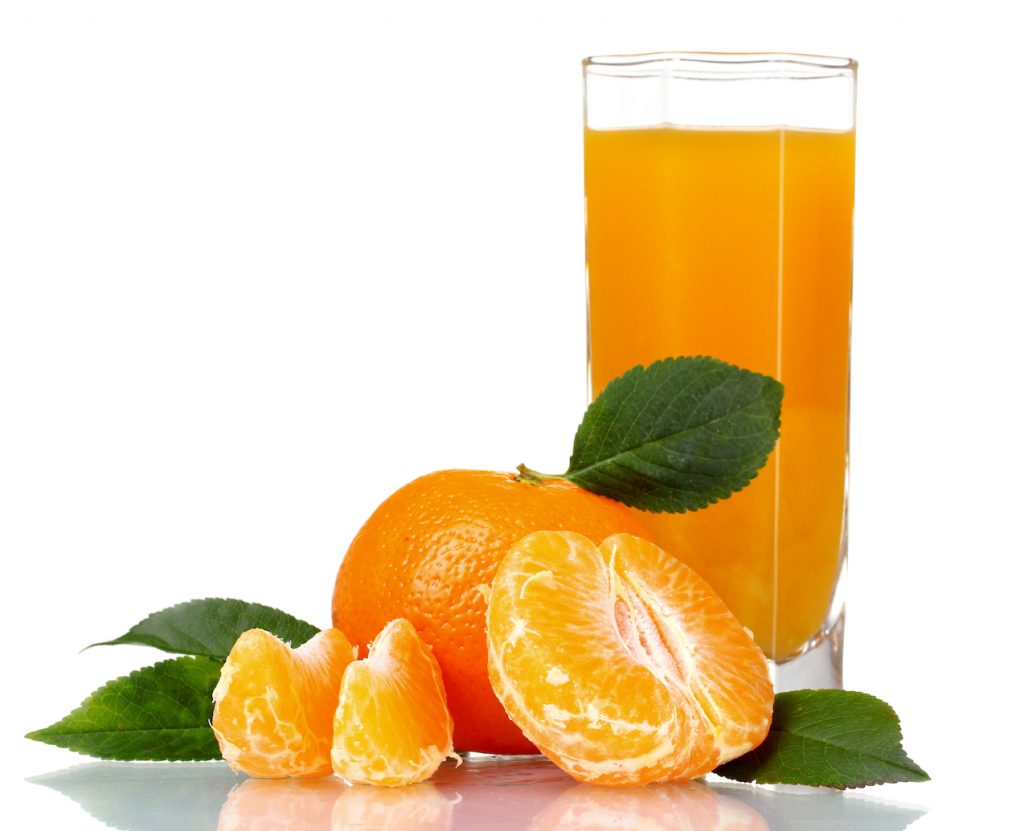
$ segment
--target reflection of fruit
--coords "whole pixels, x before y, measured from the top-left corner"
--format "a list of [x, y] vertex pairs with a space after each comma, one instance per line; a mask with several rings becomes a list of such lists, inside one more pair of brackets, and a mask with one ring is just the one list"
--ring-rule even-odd
[[336, 779], [274, 781], [262, 779], [249, 779], [234, 788], [221, 808], [216, 831], [307, 831], [331, 828], [332, 811], [336, 802], [347, 791], [347, 786]]
[[222, 669], [220, 680], [214, 692], [215, 705], [212, 723], [223, 756], [232, 768], [256, 777], [310, 777], [325, 776], [331, 773], [330, 753], [333, 716], [344, 669], [355, 657], [354, 649], [341, 631], [333, 629], [326, 630], [294, 650], [266, 631], [254, 629], [243, 633], [233, 647]]
[[536, 817], [528, 831], [603, 831], [628, 827], [650, 831], [768, 831], [769, 824], [757, 811], [730, 797], [721, 795], [703, 783], [695, 782], [663, 783], [655, 787], [606, 788], [588, 784], [576, 785]]
[[527, 828], [533, 818], [560, 795], [577, 784], [546, 758], [536, 755], [512, 757], [472, 755], [459, 766], [449, 763], [444, 764], [429, 781], [452, 802], [457, 802], [454, 813], [454, 827], [463, 831], [493, 831], [499, 828], [520, 831]]
[[349, 829], [376, 829], [380, 831], [447, 831], [451, 830], [453, 805], [458, 799], [449, 800], [428, 782], [399, 789], [349, 786], [335, 778], [309, 780], [246, 780], [232, 790], [220, 811], [217, 831], [345, 831]]
[[333, 621], [358, 644], [367, 643], [392, 618], [407, 617], [433, 649], [443, 673], [449, 706], [455, 722], [455, 747], [497, 753], [527, 753], [536, 751], [506, 715], [487, 682], [486, 642], [484, 633], [485, 587], [491, 582], [500, 559], [514, 542], [530, 532], [541, 530], [572, 530], [599, 540], [616, 532], [646, 534], [636, 517], [621, 504], [590, 493], [563, 480], [519, 481], [514, 474], [459, 470], [435, 472], [405, 485], [381, 504], [355, 537], [338, 571], [333, 603]]
[[608, 537], [599, 547], [580, 534], [539, 532], [520, 540], [503, 560], [493, 582], [487, 616], [489, 672], [494, 689], [511, 717], [534, 743], [576, 779], [606, 784], [636, 784], [698, 776], [758, 745], [767, 734], [774, 700], [765, 658], [744, 629], [702, 578], [653, 544], [625, 534]]
[[[429, 783], [421, 783], [398, 789], [387, 789], [358, 786], [351, 787], [335, 802], [330, 827], [330, 831], [343, 831], [347, 829], [364, 829], [376, 831], [449, 831], [452, 827], [453, 808], [458, 799], [450, 801]], [[327, 825], [318, 825], [316, 830], [327, 829]]]
[[370, 646], [369, 656], [348, 666], [343, 677], [334, 724], [334, 740], [331, 756], [335, 772], [350, 782], [394, 787], [420, 782], [430, 777], [446, 757], [452, 754], [452, 719], [447, 709], [440, 670], [430, 650], [407, 620], [399, 619], [388, 624]]

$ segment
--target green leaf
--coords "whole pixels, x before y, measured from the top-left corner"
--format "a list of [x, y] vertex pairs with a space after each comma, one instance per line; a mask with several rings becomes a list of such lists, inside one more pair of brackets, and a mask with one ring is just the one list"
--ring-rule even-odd
[[776, 694], [772, 725], [767, 740], [751, 752], [718, 768], [715, 773], [736, 781], [772, 784], [792, 784], [846, 788], [893, 782], [929, 781], [929, 775], [907, 756], [902, 747], [902, 736], [898, 716], [888, 704], [865, 693], [840, 690], [801, 690]]
[[243, 632], [253, 628], [264, 629], [296, 647], [310, 639], [318, 632], [317, 628], [286, 613], [265, 605], [230, 599], [209, 598], [189, 601], [151, 614], [119, 638], [99, 643], [91, 646], [124, 644], [147, 645], [167, 652], [208, 657], [224, 661], [237, 639]]
[[207, 658], [180, 657], [161, 662], [112, 681], [95, 691], [75, 710], [55, 724], [28, 734], [28, 738], [100, 758], [125, 761], [136, 760], [196, 761], [222, 758], [210, 724], [213, 710], [212, 694], [220, 675], [220, 663]]
[[705, 356], [661, 359], [647, 367], [635, 367], [610, 383], [586, 411], [576, 434], [569, 470], [563, 476], [584, 488], [640, 509], [656, 512], [683, 512], [703, 508], [745, 487], [765, 463], [779, 435], [782, 385], [773, 379]]

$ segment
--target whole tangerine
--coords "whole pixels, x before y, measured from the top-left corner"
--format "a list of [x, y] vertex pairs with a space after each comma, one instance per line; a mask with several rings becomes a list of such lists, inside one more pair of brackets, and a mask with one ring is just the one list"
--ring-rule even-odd
[[336, 579], [332, 607], [333, 621], [362, 651], [391, 619], [405, 617], [432, 648], [440, 666], [454, 726], [455, 749], [504, 754], [536, 753], [536, 748], [511, 721], [493, 691], [488, 678], [485, 618], [488, 591], [502, 557], [515, 542], [536, 531], [571, 531], [599, 540], [620, 532], [647, 538], [650, 534], [637, 517], [622, 504], [587, 491], [563, 479], [535, 475], [469, 470], [442, 470], [420, 477], [391, 494], [374, 512], [355, 537], [341, 563]]

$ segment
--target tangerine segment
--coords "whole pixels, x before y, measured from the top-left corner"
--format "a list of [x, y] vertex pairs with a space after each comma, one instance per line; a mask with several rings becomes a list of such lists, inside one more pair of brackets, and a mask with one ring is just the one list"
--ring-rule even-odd
[[[774, 692], [765, 655], [717, 593], [697, 572], [649, 541], [618, 535], [605, 540], [601, 548], [617, 580], [618, 590], [633, 614], [629, 620], [638, 628], [643, 651], [634, 651], [642, 657], [645, 650], [654, 664], [668, 668], [666, 678], [696, 702], [702, 716], [701, 723], [711, 727], [717, 751], [716, 766], [743, 755], [764, 741], [770, 726], [774, 701]], [[619, 628], [628, 634], [632, 627], [628, 624]], [[617, 619], [622, 606], [616, 604]]]
[[696, 777], [758, 745], [768, 733], [773, 697], [765, 656], [716, 594], [698, 574], [651, 543], [626, 534], [613, 535], [598, 546], [582, 535], [566, 532], [540, 532], [529, 535], [512, 547], [502, 562], [493, 583], [487, 614], [488, 666], [492, 687], [513, 721], [552, 760], [579, 781], [623, 785]]
[[227, 658], [213, 694], [215, 705], [211, 723], [224, 758], [233, 769], [259, 778], [306, 777], [326, 776], [331, 773], [330, 751], [332, 734], [332, 718], [344, 670], [355, 659], [355, 650], [341, 631], [329, 628], [295, 650], [265, 630], [251, 629], [239, 637]]
[[453, 722], [447, 706], [440, 668], [430, 648], [419, 636], [410, 622], [400, 618], [389, 622], [370, 646], [368, 658], [352, 663], [345, 671], [334, 721], [334, 741], [331, 753], [335, 773], [352, 783], [395, 787], [423, 781], [431, 776], [446, 757], [453, 756]]

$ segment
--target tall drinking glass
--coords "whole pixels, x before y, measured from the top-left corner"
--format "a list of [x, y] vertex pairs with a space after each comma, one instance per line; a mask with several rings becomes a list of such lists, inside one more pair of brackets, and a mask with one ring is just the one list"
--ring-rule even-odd
[[708, 355], [776, 377], [785, 387], [780, 441], [757, 478], [744, 490], [701, 511], [683, 514], [640, 514], [659, 543], [696, 569], [715, 587], [771, 660], [777, 689], [841, 686], [843, 611], [841, 585], [846, 555], [849, 371], [855, 128], [855, 61], [837, 58], [775, 54], [662, 53], [645, 55], [596, 57], [585, 60], [585, 168], [590, 377], [592, 395], [630, 367], [670, 356]]

